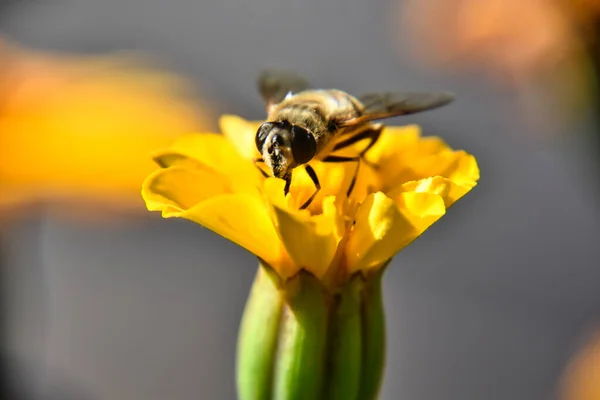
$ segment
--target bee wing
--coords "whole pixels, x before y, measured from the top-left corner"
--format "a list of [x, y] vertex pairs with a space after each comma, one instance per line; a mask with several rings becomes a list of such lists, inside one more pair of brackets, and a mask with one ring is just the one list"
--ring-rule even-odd
[[257, 85], [260, 93], [266, 103], [267, 108], [279, 103], [289, 94], [294, 94], [309, 88], [309, 84], [304, 78], [297, 74], [290, 71], [268, 69], [262, 71], [258, 78]]
[[383, 92], [379, 93], [370, 93], [357, 97], [364, 107], [363, 114], [359, 117], [346, 121], [343, 125], [352, 125], [380, 119], [416, 113], [440, 107], [449, 103], [455, 98], [452, 94], [444, 92], [435, 93], [417, 92]]

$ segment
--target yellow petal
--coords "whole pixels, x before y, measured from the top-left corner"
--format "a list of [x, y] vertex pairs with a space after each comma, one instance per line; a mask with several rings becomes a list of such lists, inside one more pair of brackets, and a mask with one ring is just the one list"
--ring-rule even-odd
[[385, 127], [379, 139], [376, 143], [366, 154], [366, 158], [370, 161], [377, 164], [383, 159], [389, 158], [391, 156], [397, 157], [399, 151], [402, 152], [409, 148], [411, 148], [419, 142], [421, 133], [420, 131], [420, 127], [416, 125], [410, 125], [408, 126], [395, 127], [389, 126]]
[[154, 159], [161, 167], [176, 166], [192, 169], [206, 170], [219, 175], [228, 181], [232, 191], [241, 192], [256, 193], [264, 178], [253, 163], [240, 157], [232, 145], [222, 135], [216, 134], [204, 133], [181, 136], [170, 148], [158, 152], [154, 155]]
[[399, 194], [394, 200], [379, 192], [369, 196], [358, 209], [355, 225], [347, 246], [347, 262], [350, 273], [360, 270], [365, 270], [379, 266], [391, 258], [404, 247], [414, 240], [445, 213], [444, 200], [436, 194], [408, 192]]
[[343, 217], [338, 213], [335, 204], [335, 197], [331, 196], [324, 199], [322, 207], [324, 213], [313, 216], [306, 210], [300, 210], [289, 206], [283, 198], [283, 181], [269, 178], [265, 183], [265, 193], [273, 205], [273, 213], [274, 223], [277, 228], [282, 242], [298, 271], [302, 268], [309, 271], [319, 278], [325, 274], [335, 254], [337, 246], [344, 231]]
[[250, 160], [261, 157], [261, 156], [256, 147], [255, 140], [256, 133], [260, 123], [258, 122], [251, 122], [237, 116], [231, 115], [223, 115], [219, 120], [220, 129], [223, 134], [243, 158]]
[[282, 247], [270, 217], [267, 206], [261, 197], [248, 193], [232, 193], [227, 178], [206, 170], [190, 170], [179, 167], [171, 167], [164, 169], [160, 169], [151, 174], [145, 182], [141, 193], [150, 211], [161, 211], [164, 218], [174, 217], [185, 218], [198, 223], [247, 249], [273, 266], [279, 266], [283, 269], [288, 268], [290, 263]]
[[460, 185], [469, 188], [474, 187], [479, 177], [479, 170], [475, 158], [471, 155], [463, 151], [454, 151], [446, 147], [439, 150], [438, 145], [430, 146], [428, 142], [424, 140], [410, 152], [401, 153], [394, 157], [384, 160], [381, 165], [380, 173], [384, 180], [382, 187], [385, 192], [405, 182], [419, 180], [429, 177], [440, 176], [447, 178]]
[[[259, 172], [253, 164], [239, 155], [235, 148], [223, 135], [208, 133], [201, 133], [197, 134], [191, 134], [180, 137], [166, 152], [179, 154], [193, 159], [224, 175], [229, 176], [243, 174], [258, 176]], [[165, 153], [160, 152], [158, 156]]]
[[472, 186], [479, 177], [476, 161], [473, 157], [462, 151], [454, 151], [439, 137], [420, 137], [420, 131], [418, 126], [409, 126], [407, 127], [387, 127], [377, 143], [367, 154], [367, 158], [379, 166], [378, 171], [381, 178], [381, 190], [386, 191], [405, 182], [416, 180], [439, 175], [454, 180], [460, 175], [468, 178], [457, 183], [469, 187], [468, 180]]
[[218, 174], [207, 171], [199, 170], [190, 170], [179, 167], [170, 167], [166, 169], [160, 169], [151, 174], [144, 183], [142, 190], [142, 195], [149, 210], [163, 210], [163, 216], [168, 217], [173, 212], [178, 212], [186, 210], [203, 201], [209, 198], [224, 194], [230, 191], [228, 181]]
[[462, 186], [446, 178], [438, 176], [436, 177], [428, 178], [417, 181], [411, 181], [404, 184], [387, 193], [388, 197], [395, 198], [403, 192], [431, 193], [438, 195], [444, 200], [445, 207], [448, 208], [455, 202], [471, 190], [472, 187], [468, 187]]
[[207, 200], [175, 216], [192, 220], [239, 245], [264, 260], [270, 265], [285, 274], [290, 268], [289, 258], [285, 252], [272, 222], [266, 206], [262, 198], [248, 194], [229, 194], [215, 197]]
[[[329, 196], [334, 196], [340, 198], [344, 198], [349, 187], [353, 176], [357, 168], [357, 162], [335, 163], [326, 163], [315, 161], [310, 164], [313, 168], [321, 186], [320, 190], [309, 208], [312, 214], [319, 214], [323, 212], [322, 205], [324, 199]], [[293, 200], [294, 207], [298, 208], [315, 193], [316, 189], [315, 183], [306, 172], [305, 167], [297, 167], [292, 174], [292, 183], [290, 189], [291, 196]], [[354, 195], [362, 191], [358, 189], [359, 185], [355, 185]]]
[[412, 167], [417, 179], [423, 178], [427, 176], [443, 176], [460, 185], [470, 189], [475, 186], [480, 176], [479, 169], [475, 157], [463, 151], [458, 151], [444, 150], [434, 155], [423, 157]]

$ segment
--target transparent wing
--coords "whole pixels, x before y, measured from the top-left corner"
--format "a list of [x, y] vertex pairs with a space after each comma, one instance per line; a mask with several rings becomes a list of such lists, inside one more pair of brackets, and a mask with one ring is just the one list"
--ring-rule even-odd
[[258, 89], [268, 108], [269, 107], [280, 102], [290, 93], [294, 94], [309, 88], [308, 82], [301, 76], [291, 71], [267, 69], [262, 71], [258, 78], [257, 84]]
[[357, 97], [360, 102], [364, 105], [363, 116], [346, 121], [343, 125], [350, 125], [362, 123], [369, 121], [422, 112], [443, 106], [453, 101], [454, 97], [452, 94], [443, 92], [436, 93], [402, 92], [382, 92], [378, 93], [370, 93]]

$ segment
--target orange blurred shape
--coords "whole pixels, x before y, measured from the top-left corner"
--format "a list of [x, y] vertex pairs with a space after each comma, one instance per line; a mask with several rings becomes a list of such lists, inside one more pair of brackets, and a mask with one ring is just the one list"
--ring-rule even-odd
[[[416, 53], [428, 62], [454, 67], [482, 66], [482, 68], [504, 78], [515, 79], [526, 78], [539, 70], [554, 65], [577, 50], [580, 45], [580, 38], [574, 25], [575, 4], [567, 0], [409, 0], [402, 11]], [[577, 3], [577, 9], [579, 13], [591, 12], [590, 5], [597, 7], [597, 0], [571, 0]]]
[[600, 14], [600, 0], [565, 0], [566, 5], [572, 9], [574, 17], [583, 22], [589, 23]]
[[26, 50], [0, 40], [0, 207], [11, 214], [27, 205], [43, 203], [71, 214], [77, 210], [89, 217], [101, 216], [96, 211], [146, 212], [140, 193], [143, 180], [155, 168], [150, 156], [153, 151], [168, 146], [178, 135], [214, 129], [213, 113], [205, 103], [186, 94], [189, 84], [181, 77], [150, 67], [140, 56], [119, 54], [96, 56], [59, 55]]
[[576, 355], [567, 368], [562, 384], [560, 400], [600, 400], [600, 329], [591, 339]]

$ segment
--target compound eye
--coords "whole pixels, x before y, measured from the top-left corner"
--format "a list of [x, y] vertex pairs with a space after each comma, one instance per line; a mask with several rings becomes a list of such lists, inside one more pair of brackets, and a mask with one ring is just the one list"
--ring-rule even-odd
[[255, 138], [255, 143], [258, 150], [258, 151], [262, 153], [264, 144], [270, 131], [274, 128], [274, 123], [268, 122], [266, 122], [261, 125], [257, 131]]
[[291, 131], [291, 143], [292, 151], [295, 161], [299, 164], [303, 164], [309, 162], [314, 156], [316, 152], [316, 142], [313, 135], [306, 130], [298, 126], [292, 126]]

